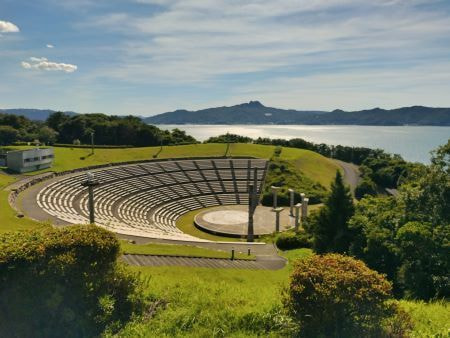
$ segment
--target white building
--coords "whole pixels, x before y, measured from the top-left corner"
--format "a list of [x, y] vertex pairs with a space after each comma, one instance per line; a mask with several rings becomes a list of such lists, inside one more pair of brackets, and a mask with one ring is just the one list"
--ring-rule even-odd
[[36, 148], [32, 149], [12, 151], [7, 152], [6, 157], [6, 163], [8, 168], [13, 171], [21, 173], [39, 170], [49, 168], [52, 166], [54, 156], [54, 152], [52, 148]]

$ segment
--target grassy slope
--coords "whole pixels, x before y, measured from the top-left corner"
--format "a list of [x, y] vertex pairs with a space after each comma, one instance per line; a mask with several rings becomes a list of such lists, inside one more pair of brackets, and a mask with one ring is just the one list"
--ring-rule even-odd
[[38, 226], [42, 225], [34, 221], [27, 218], [18, 218], [16, 212], [9, 206], [8, 201], [9, 190], [4, 190], [5, 187], [15, 181], [15, 177], [7, 175], [0, 173], [0, 233], [9, 231], [29, 229]]
[[[132, 321], [118, 336], [123, 337], [150, 337], [159, 336], [210, 337], [214, 335], [232, 337], [280, 336], [281, 332], [277, 328], [277, 313], [281, 306], [281, 292], [287, 284], [292, 265], [290, 263], [286, 268], [276, 271], [262, 271], [172, 267], [134, 267], [133, 270], [139, 271], [144, 279], [151, 278], [146, 292], [156, 299], [164, 299], [167, 303], [166, 308], [159, 310], [154, 318], [148, 321]], [[450, 313], [448, 304], [440, 303], [428, 303], [409, 301], [401, 301], [401, 305], [410, 313], [415, 323], [413, 337], [433, 336], [441, 332], [443, 338], [447, 334]], [[297, 259], [307, 257], [312, 253], [310, 249], [296, 249], [282, 253], [291, 263]]]
[[[203, 248], [190, 245], [181, 245], [159, 244], [154, 244], [154, 243], [143, 245], [132, 244], [125, 241], [121, 241], [122, 249], [124, 253], [139, 254], [177, 256], [205, 257], [210, 258], [224, 258], [229, 259], [231, 256], [231, 252], [221, 251]], [[236, 252], [235, 254], [235, 258], [240, 259], [254, 259], [254, 256]]]
[[[155, 298], [164, 300], [168, 302], [166, 309], [159, 311], [154, 319], [147, 322], [131, 322], [119, 336], [125, 337], [176, 336], [199, 337], [224, 336], [231, 337], [269, 336], [269, 332], [264, 332], [264, 328], [272, 321], [272, 316], [267, 313], [279, 309], [281, 304], [280, 293], [288, 278], [290, 266], [278, 271], [259, 271], [228, 269], [218, 269], [171, 267], [141, 267], [132, 269], [140, 272], [143, 278], [151, 278], [147, 289], [149, 294]], [[292, 252], [291, 256], [304, 257], [310, 254], [310, 250], [301, 249]], [[277, 336], [277, 331], [272, 329], [271, 336]]]

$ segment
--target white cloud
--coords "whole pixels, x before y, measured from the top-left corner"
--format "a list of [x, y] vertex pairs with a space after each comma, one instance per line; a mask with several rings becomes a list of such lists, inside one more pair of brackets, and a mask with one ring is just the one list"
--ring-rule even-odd
[[58, 63], [49, 61], [48, 59], [43, 57], [39, 58], [35, 57], [31, 57], [28, 59], [32, 62], [27, 62], [25, 61], [21, 62], [21, 66], [25, 69], [35, 69], [49, 71], [62, 71], [67, 73], [71, 73], [77, 70], [78, 67], [76, 65], [63, 63]]
[[18, 32], [20, 31], [18, 27], [14, 24], [10, 22], [0, 20], [0, 32], [3, 33], [7, 33]]
[[105, 70], [103, 75], [115, 77], [128, 81], [168, 81], [205, 83], [226, 76], [246, 75], [266, 72], [293, 71], [297, 73], [316, 71], [320, 68], [333, 67], [359, 67], [363, 62], [369, 68], [385, 62], [415, 63], [426, 59], [429, 52], [442, 57], [450, 52], [450, 48], [443, 42], [450, 34], [447, 14], [431, 8], [418, 10], [415, 6], [419, 3], [425, 4], [425, 0], [380, 0], [372, 2], [365, 0], [252, 0], [244, 2], [236, 0], [138, 0], [142, 2], [166, 4], [162, 10], [148, 14], [112, 13], [106, 16], [91, 18], [90, 24], [114, 32], [119, 31], [127, 36], [118, 47], [114, 66]]
[[46, 44], [46, 47], [51, 49], [54, 48], [54, 45], [50, 44]]

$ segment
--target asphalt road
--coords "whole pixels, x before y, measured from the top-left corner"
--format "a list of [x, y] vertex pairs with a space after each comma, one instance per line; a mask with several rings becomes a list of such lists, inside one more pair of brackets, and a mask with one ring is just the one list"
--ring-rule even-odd
[[343, 168], [344, 172], [344, 179], [345, 183], [349, 185], [351, 189], [353, 193], [360, 180], [360, 173], [357, 165], [350, 163], [344, 162], [339, 160], [335, 160], [335, 162]]

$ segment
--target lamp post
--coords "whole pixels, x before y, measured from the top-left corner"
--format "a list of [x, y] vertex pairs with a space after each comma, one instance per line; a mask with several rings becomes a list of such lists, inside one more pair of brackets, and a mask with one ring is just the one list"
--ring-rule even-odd
[[91, 134], [91, 154], [94, 154], [94, 131], [91, 131], [90, 136]]
[[94, 174], [90, 172], [89, 171], [86, 175], [87, 177], [86, 181], [82, 182], [81, 185], [85, 187], [88, 187], [89, 201], [88, 200], [89, 206], [89, 216], [90, 224], [94, 224], [95, 223], [94, 204], [94, 193], [93, 188], [99, 184], [99, 183], [95, 178]]

